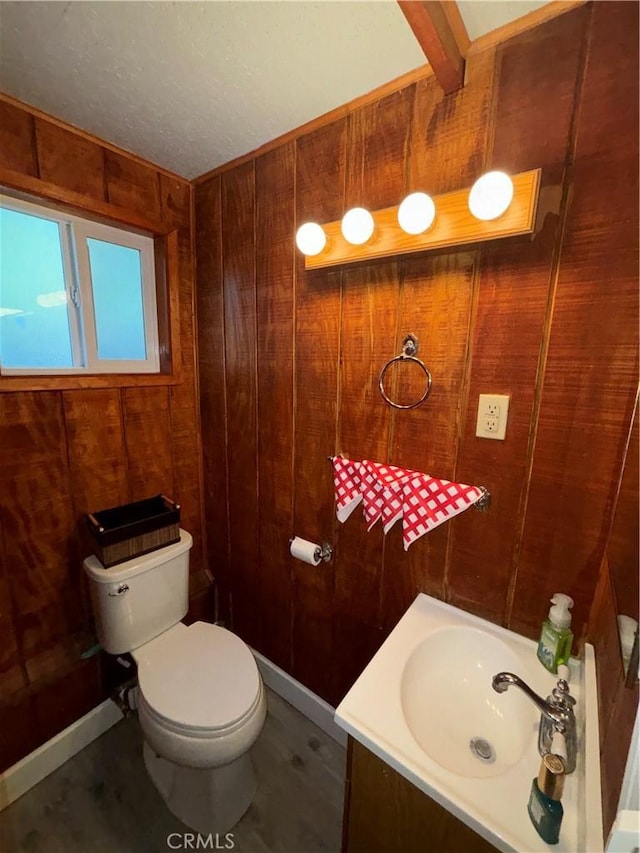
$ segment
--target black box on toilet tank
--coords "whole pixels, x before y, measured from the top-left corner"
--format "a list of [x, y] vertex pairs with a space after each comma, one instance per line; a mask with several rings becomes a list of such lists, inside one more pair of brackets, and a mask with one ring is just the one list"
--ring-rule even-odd
[[110, 567], [179, 541], [180, 506], [163, 495], [158, 495], [143, 500], [91, 513], [86, 516], [87, 525], [95, 543], [95, 554], [105, 567]]

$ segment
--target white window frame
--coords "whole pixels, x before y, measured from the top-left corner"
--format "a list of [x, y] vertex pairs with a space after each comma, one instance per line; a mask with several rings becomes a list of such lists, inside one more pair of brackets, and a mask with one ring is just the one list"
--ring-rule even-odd
[[[0, 375], [8, 376], [120, 374], [160, 373], [160, 364], [154, 242], [152, 237], [55, 210], [36, 203], [15, 198], [0, 193], [0, 207], [32, 215], [58, 223], [65, 283], [68, 301], [68, 312], [73, 362], [73, 367], [37, 368], [11, 368], [0, 365]], [[98, 358], [97, 335], [89, 254], [87, 242], [88, 237], [138, 250], [140, 254], [144, 329], [147, 359], [134, 360]]]

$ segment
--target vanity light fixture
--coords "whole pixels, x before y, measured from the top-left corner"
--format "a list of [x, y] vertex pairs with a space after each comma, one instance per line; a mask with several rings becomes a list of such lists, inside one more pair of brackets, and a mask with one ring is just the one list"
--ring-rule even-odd
[[[509, 177], [504, 173], [487, 173], [474, 186], [437, 195], [430, 199], [431, 205], [422, 198], [414, 201], [414, 195], [427, 197], [424, 193], [412, 194], [399, 205], [371, 212], [359, 207], [348, 211], [342, 219], [322, 224], [327, 244], [317, 254], [306, 256], [305, 269], [314, 269], [358, 263], [419, 252], [464, 246], [469, 247], [482, 242], [533, 234], [537, 225], [537, 210], [540, 187], [541, 169], [536, 169]], [[375, 240], [370, 240], [375, 228]], [[430, 210], [435, 214], [430, 220]]]
[[423, 192], [414, 192], [409, 195], [403, 200], [398, 209], [398, 222], [403, 231], [409, 234], [414, 235], [423, 233], [429, 229], [434, 221], [436, 212], [435, 205], [432, 198], [427, 194]]
[[300, 226], [296, 233], [296, 244], [299, 250], [306, 256], [314, 256], [319, 254], [326, 247], [327, 239], [324, 229], [318, 224], [314, 222], [307, 222]]
[[341, 225], [341, 232], [345, 240], [352, 245], [359, 246], [365, 244], [372, 236], [374, 229], [374, 220], [370, 212], [364, 208], [360, 207], [356, 207], [349, 210], [343, 217]]
[[474, 184], [469, 194], [469, 208], [474, 217], [480, 220], [489, 221], [497, 219], [507, 211], [513, 199], [514, 190], [512, 180], [506, 173], [499, 171], [491, 171], [481, 176]]

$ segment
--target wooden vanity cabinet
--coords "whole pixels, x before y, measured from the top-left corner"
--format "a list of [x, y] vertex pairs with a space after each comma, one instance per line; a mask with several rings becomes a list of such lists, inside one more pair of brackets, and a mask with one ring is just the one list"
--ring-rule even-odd
[[477, 834], [368, 750], [350, 737], [348, 745], [342, 853], [495, 853], [496, 848]]

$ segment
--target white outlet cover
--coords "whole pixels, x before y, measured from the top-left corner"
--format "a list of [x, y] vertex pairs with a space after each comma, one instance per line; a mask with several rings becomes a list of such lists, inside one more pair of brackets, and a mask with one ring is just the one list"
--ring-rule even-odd
[[490, 394], [480, 394], [477, 415], [476, 436], [494, 440], [505, 440], [510, 395]]

